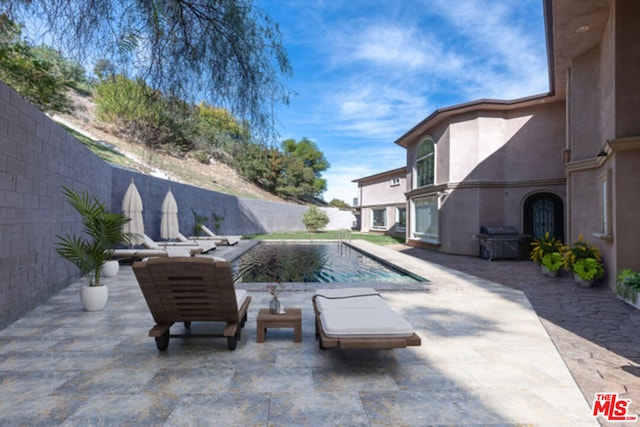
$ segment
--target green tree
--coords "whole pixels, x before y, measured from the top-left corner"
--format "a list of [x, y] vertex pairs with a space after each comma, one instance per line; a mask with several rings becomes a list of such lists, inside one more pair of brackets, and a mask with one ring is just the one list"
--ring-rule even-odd
[[129, 72], [142, 79], [153, 88], [167, 95], [190, 101], [204, 96], [210, 104], [222, 106], [248, 124], [257, 133], [267, 136], [274, 135], [274, 106], [278, 103], [287, 103], [290, 93], [283, 82], [292, 72], [277, 23], [250, 0], [175, 0], [167, 1], [123, 0], [87, 0], [79, 1], [57, 0], [38, 1], [26, 0], [0, 0], [0, 5], [10, 18], [22, 23], [37, 22], [39, 27], [31, 29], [35, 37], [52, 39], [55, 47], [80, 61], [85, 67], [101, 59], [107, 59], [115, 66], [115, 74]]
[[322, 172], [328, 169], [330, 165], [324, 156], [324, 155], [318, 148], [315, 142], [311, 141], [307, 137], [303, 137], [300, 141], [297, 142], [293, 139], [287, 139], [282, 142], [282, 147], [284, 154], [291, 155], [303, 161], [305, 166], [311, 168], [317, 176]]
[[324, 155], [318, 148], [314, 142], [305, 137], [297, 143], [294, 139], [288, 139], [282, 142], [283, 153], [286, 158], [283, 176], [281, 177], [279, 186], [282, 190], [284, 194], [292, 193], [298, 193], [297, 196], [306, 196], [319, 197], [326, 189], [326, 180], [321, 178], [321, 173], [326, 170], [330, 166]]
[[278, 183], [278, 178], [282, 172], [283, 164], [283, 157], [280, 151], [276, 148], [250, 142], [245, 142], [234, 147], [234, 165], [242, 176], [266, 190], [275, 194]]
[[[63, 112], [70, 111], [72, 105], [65, 94], [69, 80], [56, 75], [53, 64], [47, 60], [44, 49], [40, 50], [40, 56], [37, 50], [31, 47], [22, 37], [22, 28], [4, 14], [0, 14], [0, 79], [42, 110]], [[59, 56], [55, 59], [62, 61]]]

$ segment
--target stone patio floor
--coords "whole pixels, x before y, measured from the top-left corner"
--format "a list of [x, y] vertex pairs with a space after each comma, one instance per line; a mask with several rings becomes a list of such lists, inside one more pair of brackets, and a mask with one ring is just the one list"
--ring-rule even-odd
[[[640, 312], [619, 301], [606, 287], [581, 289], [567, 277], [554, 279], [544, 278], [530, 261], [488, 261], [477, 258], [448, 256], [400, 245], [385, 248], [354, 240], [353, 244], [431, 280], [420, 284], [357, 284], [376, 288], [411, 323], [422, 340], [421, 347], [378, 351], [319, 349], [315, 337], [311, 296], [315, 288], [341, 286], [337, 284], [288, 284], [281, 297], [284, 307], [301, 307], [303, 312], [303, 343], [294, 343], [292, 329], [269, 329], [265, 344], [256, 343], [256, 316], [259, 309], [268, 306], [269, 296], [262, 284], [241, 284], [253, 298], [246, 326], [236, 351], [228, 351], [224, 339], [172, 339], [166, 352], [157, 351], [153, 339], [146, 335], [153, 322], [129, 265], [121, 267], [118, 277], [107, 279], [111, 300], [103, 312], [84, 312], [79, 303], [80, 282], [74, 283], [0, 333], [0, 425], [163, 425], [269, 426], [486, 425], [587, 426], [607, 423], [590, 415], [594, 392], [615, 392], [632, 401], [633, 413], [638, 413], [640, 398], [639, 338]], [[231, 259], [246, 247], [243, 241], [238, 247], [216, 249], [215, 255]], [[193, 328], [203, 330], [222, 326], [194, 323]]]

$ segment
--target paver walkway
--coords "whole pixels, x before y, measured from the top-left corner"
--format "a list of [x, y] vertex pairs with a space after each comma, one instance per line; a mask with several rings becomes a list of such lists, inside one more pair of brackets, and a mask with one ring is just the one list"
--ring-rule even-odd
[[[592, 404], [596, 392], [616, 392], [623, 398], [632, 400], [632, 412], [640, 415], [640, 311], [618, 300], [610, 289], [603, 285], [591, 288], [584, 288], [576, 285], [566, 272], [558, 278], [549, 278], [540, 274], [539, 268], [530, 261], [513, 261], [503, 260], [491, 262], [475, 257], [449, 255], [429, 250], [400, 245], [392, 245], [393, 250], [499, 283], [524, 292], [571, 372], [588, 402]], [[623, 426], [629, 423], [608, 423], [601, 420], [601, 424]]]

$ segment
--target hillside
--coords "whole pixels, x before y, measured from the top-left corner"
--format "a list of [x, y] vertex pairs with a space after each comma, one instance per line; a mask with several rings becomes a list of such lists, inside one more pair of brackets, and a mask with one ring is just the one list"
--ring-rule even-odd
[[93, 151], [101, 157], [110, 162], [147, 174], [227, 194], [243, 197], [275, 201], [283, 201], [282, 199], [263, 190], [239, 175], [234, 169], [223, 163], [214, 160], [208, 165], [203, 164], [191, 158], [178, 158], [161, 153], [153, 152], [140, 145], [127, 142], [111, 125], [97, 121], [94, 114], [95, 106], [90, 98], [76, 94], [71, 94], [75, 109], [72, 114], [54, 114], [50, 116], [53, 120], [87, 138], [79, 137]]

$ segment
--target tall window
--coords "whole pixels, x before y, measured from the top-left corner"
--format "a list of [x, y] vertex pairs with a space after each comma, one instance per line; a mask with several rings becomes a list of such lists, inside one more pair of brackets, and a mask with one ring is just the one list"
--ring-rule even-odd
[[608, 235], [612, 234], [612, 230], [610, 218], [611, 206], [610, 176], [610, 171], [606, 171], [600, 178], [600, 193], [601, 199], [600, 203], [601, 217], [601, 234]]
[[404, 231], [406, 228], [406, 208], [404, 207], [400, 207], [396, 208], [396, 230], [399, 231]]
[[419, 238], [437, 241], [439, 239], [438, 224], [438, 198], [436, 195], [420, 199], [414, 200], [414, 225], [413, 236]]
[[422, 141], [418, 149], [416, 160], [416, 187], [421, 187], [434, 184], [434, 142], [430, 137]]
[[371, 226], [372, 229], [382, 229], [386, 230], [387, 218], [386, 212], [386, 208], [381, 209], [372, 209]]

